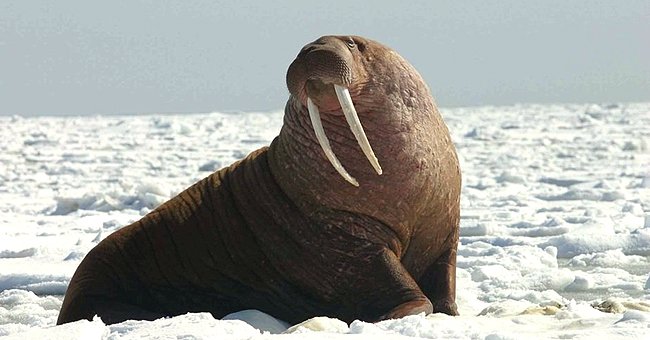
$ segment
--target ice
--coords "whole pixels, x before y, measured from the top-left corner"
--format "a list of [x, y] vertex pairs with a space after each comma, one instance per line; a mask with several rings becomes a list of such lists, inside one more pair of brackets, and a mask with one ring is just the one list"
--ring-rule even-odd
[[314, 317], [291, 327], [287, 329], [285, 333], [289, 334], [294, 333], [298, 334], [303, 333], [318, 332], [341, 333], [349, 333], [350, 329], [346, 323], [340, 320], [332, 318], [324, 317]]
[[282, 125], [282, 112], [224, 114], [142, 115], [71, 117], [0, 117], [0, 336], [18, 339], [119, 339], [123, 338], [332, 339], [466, 338], [483, 339], [558, 338], [650, 338], [650, 134], [650, 103], [632, 103], [611, 105], [527, 105], [442, 109], [458, 150], [463, 176], [461, 239], [458, 251], [457, 300], [461, 316], [417, 315], [373, 324], [359, 321], [348, 324], [322, 315], [294, 326], [256, 310], [239, 311], [219, 321], [206, 313], [194, 313], [153, 321], [131, 321], [107, 326], [99, 319], [54, 326], [65, 290], [77, 265], [94, 245], [111, 233], [137, 219], [199, 179], [262, 146], [269, 144]]
[[633, 310], [629, 310], [624, 313], [622, 318], [618, 321], [615, 323], [630, 322], [642, 324], [645, 324], [650, 322], [650, 313]]
[[37, 250], [36, 248], [26, 248], [28, 249], [24, 249], [16, 251], [6, 250], [0, 251], [0, 258], [21, 258], [34, 256], [36, 254]]
[[272, 334], [279, 334], [287, 331], [290, 325], [287, 323], [277, 319], [272, 316], [257, 310], [244, 310], [239, 312], [229, 314], [223, 317], [222, 320], [240, 320], [245, 322], [251, 326], [263, 332], [268, 332]]
[[621, 249], [617, 249], [580, 255], [574, 257], [569, 261], [568, 265], [578, 267], [596, 266], [605, 267], [621, 267], [635, 265], [647, 265], [650, 269], [650, 263], [647, 257], [631, 255], [625, 255]]

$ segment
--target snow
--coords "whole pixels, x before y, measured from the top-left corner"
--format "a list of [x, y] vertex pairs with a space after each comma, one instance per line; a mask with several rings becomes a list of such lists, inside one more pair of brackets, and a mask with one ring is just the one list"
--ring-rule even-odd
[[458, 254], [457, 299], [461, 316], [419, 315], [374, 324], [356, 321], [351, 324], [321, 316], [293, 326], [258, 311], [240, 311], [218, 321], [205, 312], [152, 321], [131, 321], [107, 326], [98, 319], [54, 326], [67, 284], [80, 261], [95, 244], [115, 230], [135, 220], [196, 181], [271, 141], [282, 124], [282, 112], [259, 113], [58, 117], [0, 117], [0, 336], [19, 339], [223, 338], [234, 339], [396, 339], [409, 337], [475, 339], [564, 338], [650, 338], [650, 114], [650, 103], [600, 105], [525, 105], [442, 109], [457, 147], [463, 173], [461, 236]]

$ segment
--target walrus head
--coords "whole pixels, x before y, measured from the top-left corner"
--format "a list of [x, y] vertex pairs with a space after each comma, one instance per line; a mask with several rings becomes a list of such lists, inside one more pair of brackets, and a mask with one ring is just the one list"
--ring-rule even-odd
[[382, 169], [368, 141], [351, 97], [349, 87], [367, 74], [360, 59], [364, 58], [365, 40], [359, 37], [343, 37], [325, 36], [303, 47], [299, 54], [289, 67], [286, 80], [290, 93], [306, 103], [313, 128], [319, 143], [329, 161], [343, 178], [353, 185], [358, 186], [358, 181], [347, 172], [333, 152], [322, 125], [320, 115], [320, 110], [329, 111], [340, 108], [344, 114], [347, 122], [365, 156], [378, 174], [382, 175]]
[[432, 211], [449, 211], [447, 206], [432, 206], [457, 195], [458, 185], [460, 177], [455, 150], [448, 131], [424, 80], [411, 64], [391, 48], [371, 39], [355, 36], [324, 36], [304, 46], [288, 68], [286, 80], [290, 95], [285, 106], [284, 123], [278, 136], [269, 148], [269, 161], [273, 175], [286, 194], [307, 214], [342, 210], [370, 216], [390, 226], [405, 239], [412, 228], [406, 227]]

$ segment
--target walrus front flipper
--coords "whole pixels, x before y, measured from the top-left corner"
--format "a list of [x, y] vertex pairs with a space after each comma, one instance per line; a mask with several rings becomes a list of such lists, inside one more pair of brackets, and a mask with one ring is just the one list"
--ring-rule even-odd
[[367, 266], [366, 279], [372, 280], [365, 288], [371, 291], [372, 296], [366, 299], [363, 305], [361, 315], [367, 315], [368, 319], [372, 321], [376, 321], [399, 318], [409, 315], [413, 315], [421, 313], [429, 314], [433, 312], [433, 308], [431, 303], [408, 272], [403, 266], [397, 257], [392, 251], [384, 249], [382, 253], [372, 259], [372, 263]]
[[429, 297], [433, 305], [433, 311], [450, 315], [459, 315], [455, 301], [455, 293], [456, 289], [455, 285], [456, 271], [456, 247], [453, 247], [442, 254], [435, 263], [428, 268], [420, 280], [420, 285], [427, 297]]

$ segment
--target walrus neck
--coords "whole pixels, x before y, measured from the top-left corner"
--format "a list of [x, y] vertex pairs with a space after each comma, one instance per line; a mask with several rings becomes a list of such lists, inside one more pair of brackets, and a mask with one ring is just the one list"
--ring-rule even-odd
[[[342, 114], [329, 112], [322, 113], [322, 123], [334, 152], [348, 172], [359, 181], [359, 187], [354, 187], [340, 176], [329, 163], [316, 139], [306, 108], [293, 95], [287, 103], [282, 130], [269, 148], [269, 162], [272, 173], [288, 196], [307, 214], [322, 214], [322, 209], [343, 210], [370, 216], [392, 227], [414, 220], [417, 216], [406, 216], [407, 213], [418, 214], [417, 209], [405, 209], [405, 207], [424, 206], [423, 202], [429, 199], [423, 192], [429, 193], [435, 181], [433, 151], [441, 147], [432, 142], [431, 133], [437, 133], [429, 128], [420, 130], [418, 126], [441, 127], [447, 132], [442, 121], [435, 121], [438, 116], [432, 101], [427, 109], [410, 110], [406, 108], [387, 112], [385, 102], [382, 112], [367, 106], [358, 105], [359, 115], [369, 140], [384, 170], [381, 176], [376, 173], [360, 149]], [[405, 112], [401, 116], [395, 112]]]

